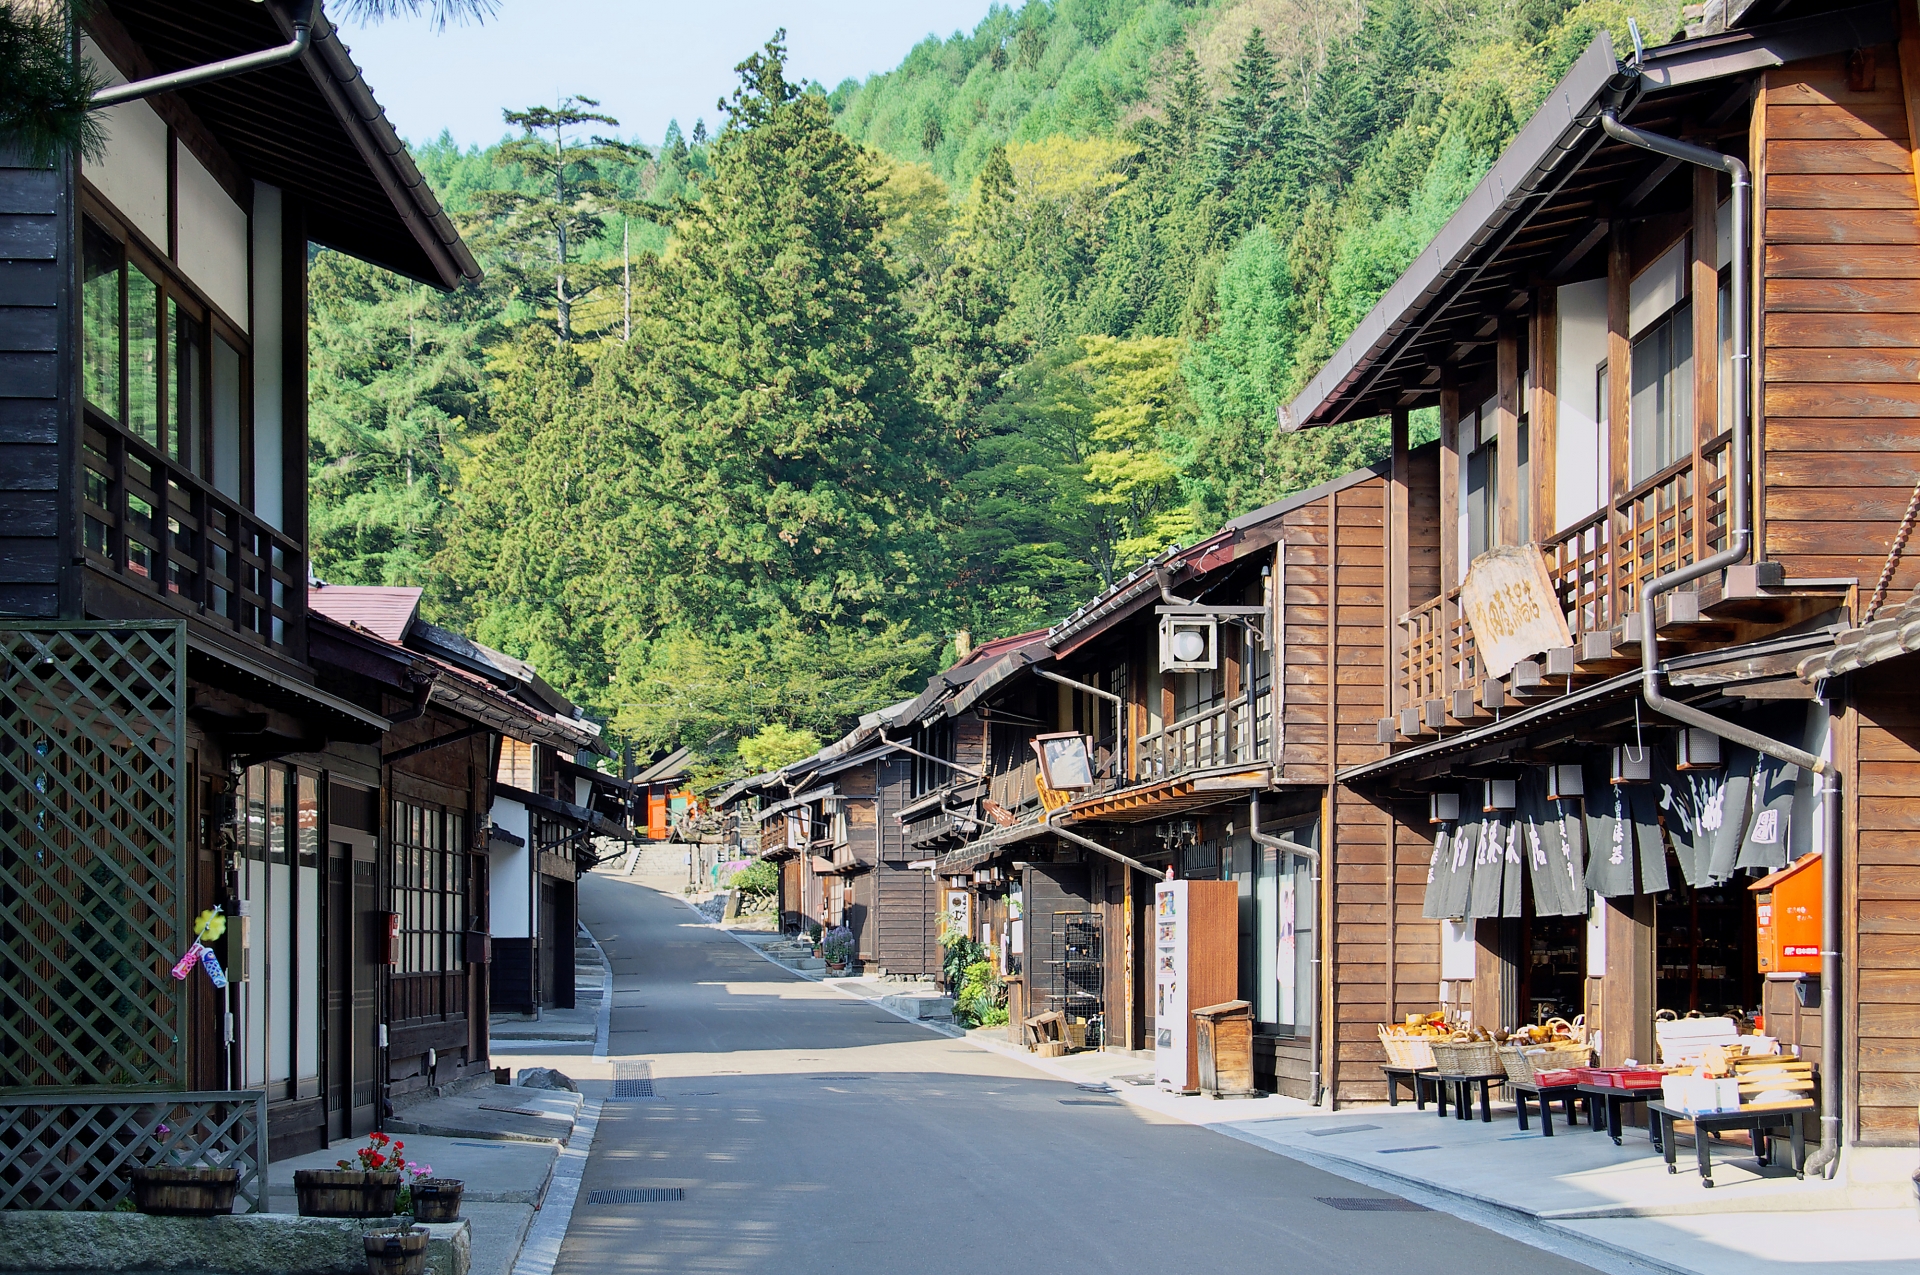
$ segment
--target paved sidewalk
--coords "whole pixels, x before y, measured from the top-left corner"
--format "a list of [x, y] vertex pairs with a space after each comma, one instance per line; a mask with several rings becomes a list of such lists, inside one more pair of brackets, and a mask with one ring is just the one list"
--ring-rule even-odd
[[[1174, 1095], [1150, 1085], [1151, 1063], [1142, 1056], [1091, 1052], [1044, 1060], [1005, 1041], [1002, 1029], [982, 1029], [966, 1035], [976, 1047], [1022, 1060], [1038, 1070], [1102, 1089], [1132, 1105], [1203, 1127], [1509, 1233], [1548, 1233], [1571, 1238], [1643, 1269], [1692, 1275], [1775, 1275], [1814, 1265], [1826, 1275], [1920, 1275], [1920, 1225], [1908, 1185], [1916, 1154], [1906, 1149], [1853, 1150], [1843, 1157], [1842, 1179], [1798, 1182], [1789, 1168], [1764, 1169], [1732, 1142], [1715, 1145], [1714, 1189], [1703, 1188], [1683, 1142], [1680, 1174], [1670, 1175], [1642, 1129], [1628, 1129], [1619, 1148], [1603, 1135], [1556, 1120], [1554, 1138], [1543, 1138], [1537, 1118], [1521, 1133], [1510, 1104], [1496, 1104], [1492, 1124], [1438, 1117], [1434, 1108], [1370, 1106], [1333, 1112], [1285, 1097], [1230, 1102]], [[1770, 1225], [1754, 1215], [1782, 1218]]]

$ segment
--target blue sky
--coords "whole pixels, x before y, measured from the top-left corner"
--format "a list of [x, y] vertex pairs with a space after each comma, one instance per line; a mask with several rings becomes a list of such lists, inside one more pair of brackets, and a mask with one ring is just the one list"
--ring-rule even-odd
[[342, 24], [342, 36], [395, 126], [408, 141], [427, 141], [446, 129], [462, 144], [495, 142], [506, 130], [500, 111], [573, 94], [601, 99], [603, 110], [621, 120], [621, 134], [657, 142], [672, 117], [688, 132], [698, 117], [717, 127], [716, 101], [736, 83], [732, 68], [783, 25], [788, 31], [791, 76], [828, 85], [892, 68], [922, 37], [971, 28], [986, 14], [990, 0], [707, 0], [667, 4], [638, 0], [500, 0], [499, 12], [484, 24], [435, 30], [421, 17], [368, 25]]

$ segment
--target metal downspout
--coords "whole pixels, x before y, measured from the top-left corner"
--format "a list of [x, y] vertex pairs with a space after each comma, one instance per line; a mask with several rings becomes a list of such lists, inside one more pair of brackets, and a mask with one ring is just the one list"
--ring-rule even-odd
[[1826, 916], [1823, 920], [1821, 1144], [1807, 1165], [1809, 1171], [1832, 1173], [1839, 1153], [1841, 1122], [1839, 1019], [1833, 997], [1837, 991], [1839, 862], [1839, 776], [1832, 762], [1666, 696], [1662, 689], [1655, 610], [1656, 598], [1696, 579], [1745, 561], [1752, 547], [1751, 504], [1751, 250], [1752, 186], [1747, 166], [1735, 156], [1622, 125], [1612, 107], [1600, 113], [1605, 134], [1624, 144], [1729, 174], [1732, 180], [1732, 258], [1738, 267], [1731, 272], [1731, 438], [1728, 480], [1728, 548], [1646, 583], [1640, 592], [1640, 626], [1643, 697], [1650, 710], [1826, 778], [1828, 837], [1822, 868]]
[[311, 41], [311, 6], [292, 20], [293, 36], [289, 43], [264, 50], [103, 89], [90, 99], [89, 110], [103, 109], [131, 101], [297, 60], [306, 53]]
[[1312, 887], [1316, 910], [1315, 938], [1311, 963], [1313, 988], [1313, 1014], [1310, 1026], [1310, 1102], [1317, 1107], [1323, 1098], [1322, 1043], [1322, 954], [1323, 935], [1327, 932], [1324, 919], [1318, 916], [1320, 891], [1321, 858], [1318, 851], [1287, 838], [1271, 836], [1260, 832], [1260, 799], [1257, 790], [1249, 798], [1250, 837], [1255, 844], [1278, 850], [1285, 850], [1308, 858], [1312, 868]]

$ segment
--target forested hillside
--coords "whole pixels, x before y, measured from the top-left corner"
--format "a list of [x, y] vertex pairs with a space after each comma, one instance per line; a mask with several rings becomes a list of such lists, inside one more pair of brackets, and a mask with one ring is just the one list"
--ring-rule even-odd
[[717, 126], [638, 149], [585, 97], [513, 114], [513, 139], [464, 153], [443, 139], [415, 153], [489, 271], [486, 284], [447, 297], [323, 251], [313, 265], [313, 523], [316, 570], [330, 581], [424, 584], [433, 616], [530, 660], [643, 751], [688, 742], [722, 773], [758, 731], [755, 763], [843, 731], [857, 714], [913, 693], [965, 630], [975, 641], [1046, 624], [1156, 550], [1382, 454], [1381, 425], [1279, 436], [1273, 412], [1328, 356], [1458, 204], [1556, 79], [1604, 25], [1624, 42], [1630, 15], [1652, 43], [1677, 32], [1678, 5], [1642, 0], [1365, 0], [1053, 0], [995, 9], [973, 32], [922, 42], [894, 72], [827, 91], [788, 82], [778, 39], [748, 58]]

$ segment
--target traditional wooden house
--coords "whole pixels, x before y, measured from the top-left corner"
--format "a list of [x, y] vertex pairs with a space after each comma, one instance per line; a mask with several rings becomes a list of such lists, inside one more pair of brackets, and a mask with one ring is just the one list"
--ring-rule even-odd
[[[114, 84], [100, 96], [106, 154], [44, 168], [0, 160], [0, 449], [5, 449], [0, 594], [5, 660], [0, 907], [5, 1035], [0, 1044], [0, 1091], [45, 1104], [139, 1094], [151, 1115], [157, 1092], [266, 1090], [274, 1142], [293, 1146], [367, 1108], [363, 1066], [338, 1075], [324, 994], [328, 952], [314, 927], [338, 881], [320, 830], [379, 828], [377, 752], [394, 719], [325, 687], [313, 659], [306, 593], [306, 273], [309, 244], [325, 244], [443, 288], [479, 273], [317, 5], [270, 2], [242, 6], [114, 0], [85, 7], [82, 52]], [[9, 1177], [8, 1205], [110, 1206], [125, 1179], [79, 1175], [48, 1197], [45, 1177]], [[189, 922], [217, 904], [229, 915], [223, 990], [205, 972]], [[62, 1154], [82, 1166], [93, 1148], [83, 1135]], [[11, 1143], [0, 1155], [15, 1163], [35, 1150]]]
[[[1914, 143], [1920, 139], [1920, 37], [1911, 6], [1786, 3], [1749, 5], [1731, 29], [1620, 58], [1604, 34], [1584, 53], [1465, 204], [1281, 418], [1297, 430], [1381, 415], [1392, 419], [1384, 700], [1376, 738], [1386, 755], [1338, 767], [1344, 802], [1390, 815], [1384, 943], [1438, 953], [1438, 976], [1388, 984], [1379, 1016], [1438, 1005], [1485, 1027], [1584, 1012], [1607, 1062], [1654, 1058], [1657, 1011], [1753, 1014], [1822, 1068], [1826, 1165], [1844, 1142], [1905, 1139], [1919, 1058], [1903, 1026], [1915, 963], [1889, 935], [1913, 907], [1900, 804], [1913, 775], [1897, 678], [1833, 651], [1835, 629], [1915, 584], [1902, 514], [1920, 462], [1913, 430], [1912, 279], [1920, 270]], [[1818, 852], [1828, 933], [1794, 969], [1760, 965], [1753, 876]], [[1409, 414], [1438, 409], [1438, 467], [1408, 448]], [[1379, 1058], [1356, 1021], [1335, 1065], [1363, 1075]]]

